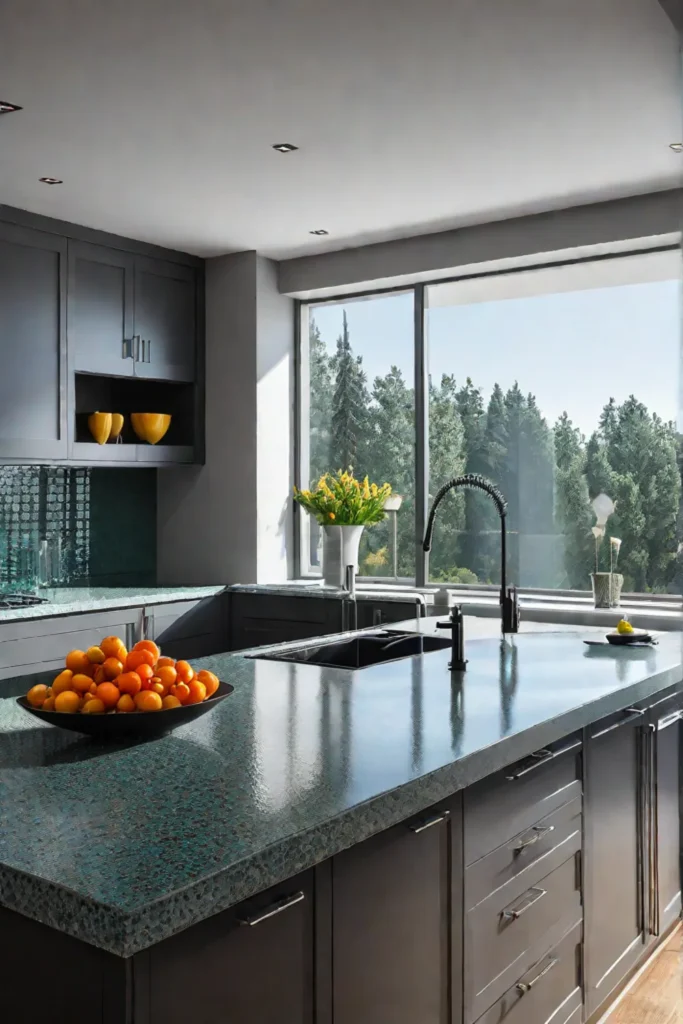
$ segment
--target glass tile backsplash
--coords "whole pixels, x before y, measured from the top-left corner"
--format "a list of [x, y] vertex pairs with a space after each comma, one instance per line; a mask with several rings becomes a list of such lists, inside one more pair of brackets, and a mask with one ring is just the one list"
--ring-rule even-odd
[[52, 585], [135, 586], [154, 585], [156, 577], [156, 470], [51, 467], [45, 466], [0, 466], [0, 587], [4, 590], [32, 590], [39, 579]]

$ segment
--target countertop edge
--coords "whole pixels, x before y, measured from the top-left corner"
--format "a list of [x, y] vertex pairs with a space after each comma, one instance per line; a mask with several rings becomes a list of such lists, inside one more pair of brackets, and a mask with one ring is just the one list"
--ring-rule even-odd
[[[639, 682], [619, 689], [464, 756], [428, 774], [381, 793], [321, 824], [286, 838], [241, 861], [129, 913], [89, 899], [38, 876], [0, 864], [0, 904], [83, 941], [121, 957], [129, 957], [323, 861], [368, 838], [406, 820], [545, 745], [561, 739], [610, 714], [683, 682], [683, 669], [675, 664]], [[35, 914], [37, 888], [43, 895], [40, 914]], [[31, 889], [25, 903], [21, 898], [24, 886]]]

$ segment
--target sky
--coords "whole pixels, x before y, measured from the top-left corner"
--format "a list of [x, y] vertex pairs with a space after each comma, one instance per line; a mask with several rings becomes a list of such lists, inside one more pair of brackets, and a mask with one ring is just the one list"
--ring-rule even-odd
[[[679, 279], [623, 285], [435, 308], [426, 313], [430, 372], [437, 383], [443, 373], [453, 374], [460, 383], [470, 376], [487, 401], [495, 381], [506, 390], [516, 379], [524, 393], [532, 392], [551, 426], [564, 410], [587, 436], [596, 428], [602, 408], [612, 396], [619, 404], [631, 394], [666, 420], [675, 420], [683, 430], [679, 396], [681, 372], [681, 287]], [[375, 376], [387, 374], [392, 364], [398, 366], [410, 387], [414, 384], [412, 292], [313, 307], [312, 312], [330, 351], [341, 331], [342, 311], [346, 309], [352, 347], [361, 356], [370, 385]]]

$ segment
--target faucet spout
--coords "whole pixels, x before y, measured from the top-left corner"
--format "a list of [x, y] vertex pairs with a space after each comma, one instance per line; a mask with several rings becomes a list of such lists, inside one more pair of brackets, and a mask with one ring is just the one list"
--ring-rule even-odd
[[520, 613], [516, 587], [506, 585], [506, 524], [507, 502], [502, 493], [490, 480], [478, 474], [466, 474], [451, 479], [437, 492], [429, 512], [423, 546], [424, 552], [429, 552], [431, 548], [436, 512], [445, 495], [454, 489], [462, 487], [478, 489], [489, 495], [493, 501], [500, 518], [501, 528], [501, 584], [500, 591], [501, 621], [503, 633], [518, 633]]

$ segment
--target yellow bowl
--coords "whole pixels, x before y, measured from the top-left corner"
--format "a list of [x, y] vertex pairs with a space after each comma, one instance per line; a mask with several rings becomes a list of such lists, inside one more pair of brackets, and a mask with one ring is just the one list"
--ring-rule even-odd
[[134, 431], [138, 438], [151, 444], [155, 444], [164, 437], [169, 428], [171, 421], [171, 415], [162, 413], [131, 413], [131, 423]]
[[88, 420], [88, 425], [91, 433], [96, 442], [100, 445], [105, 445], [111, 433], [112, 425], [112, 414], [103, 412], [96, 411], [89, 415]]

